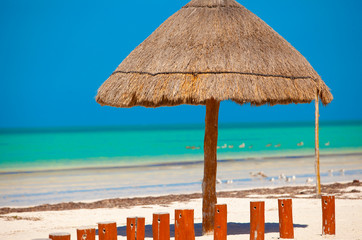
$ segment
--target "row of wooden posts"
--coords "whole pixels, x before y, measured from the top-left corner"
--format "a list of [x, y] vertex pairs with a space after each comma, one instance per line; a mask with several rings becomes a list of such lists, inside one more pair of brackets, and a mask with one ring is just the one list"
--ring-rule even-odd
[[[195, 240], [194, 221], [194, 209], [177, 209], [175, 212], [175, 240]], [[252, 201], [250, 204], [250, 240], [264, 240], [265, 228], [265, 203], [262, 201]], [[294, 234], [292, 208], [292, 199], [278, 199], [279, 221], [279, 226], [280, 238], [289, 239], [294, 239]], [[327, 235], [335, 235], [335, 196], [322, 196], [322, 234]], [[154, 240], [170, 240], [170, 213], [154, 213], [152, 227]], [[214, 240], [227, 240], [227, 204], [216, 204], [215, 209]], [[127, 240], [141, 240], [145, 238], [145, 217], [129, 217], [127, 220]], [[117, 240], [117, 227], [116, 222], [103, 222], [98, 224], [98, 230], [99, 240]], [[77, 240], [95, 240], [96, 232], [95, 228], [88, 228], [84, 229], [77, 229]], [[70, 233], [54, 233], [49, 235], [48, 239], [55, 240], [70, 240]], [[33, 239], [36, 240], [47, 240], [45, 239]]]

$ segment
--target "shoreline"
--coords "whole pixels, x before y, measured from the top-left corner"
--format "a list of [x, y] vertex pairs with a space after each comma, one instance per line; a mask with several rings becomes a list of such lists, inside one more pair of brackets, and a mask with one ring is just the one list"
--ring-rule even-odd
[[[169, 161], [149, 163], [142, 164], [124, 165], [97, 166], [89, 167], [74, 167], [54, 169], [38, 169], [21, 170], [17, 171], [13, 170], [7, 171], [0, 171], [0, 176], [3, 175], [29, 174], [38, 173], [66, 172], [69, 171], [79, 171], [102, 170], [127, 169], [153, 168], [166, 167], [189, 166], [203, 164], [203, 160], [187, 160], [181, 161], [179, 160], [174, 162]], [[282, 155], [266, 156], [261, 155], [259, 156], [251, 156], [243, 158], [223, 159], [217, 160], [218, 164], [219, 163], [243, 162], [252, 160], [257, 161], [271, 160], [280, 159], [301, 159], [314, 157], [313, 154], [300, 155], [302, 154], [294, 155]], [[358, 156], [362, 156], [362, 151], [358, 150], [353, 151], [343, 150], [338, 151], [319, 154], [321, 158], [325, 157]]]
[[[171, 194], [177, 194], [201, 192], [201, 185], [203, 174], [203, 162], [199, 161], [195, 163], [175, 164], [152, 165], [148, 167], [122, 168], [95, 168], [83, 170], [73, 170], [10, 174], [0, 174], [0, 179], [2, 183], [0, 187], [0, 207], [5, 206], [10, 207], [33, 206], [43, 204], [55, 204], [63, 202], [86, 201], [97, 199], [124, 198], [146, 196], [157, 196]], [[303, 157], [264, 159], [248, 159], [219, 161], [217, 179], [218, 177], [217, 191], [246, 189], [258, 187], [278, 187], [298, 185], [310, 185], [315, 179], [314, 164], [314, 156]], [[362, 178], [362, 167], [361, 162], [362, 154], [339, 155], [322, 155], [321, 160], [321, 180], [323, 184], [349, 181]]]
[[[154, 196], [147, 196], [128, 198], [114, 198], [99, 200], [94, 200], [74, 202], [66, 202], [54, 204], [44, 204], [35, 206], [23, 207], [0, 207], [0, 216], [12, 213], [37, 212], [52, 211], [59, 211], [83, 209], [116, 208], [127, 209], [133, 207], [147, 205], [157, 205], [166, 206], [176, 202], [188, 202], [195, 199], [202, 199], [202, 193], [186, 193], [182, 194], [173, 194]], [[285, 198], [310, 199], [316, 199], [315, 190], [315, 186], [311, 185], [305, 186], [300, 185], [298, 186], [269, 187], [254, 188], [239, 190], [225, 190], [217, 192], [217, 198], [258, 198], [273, 199], [282, 197]], [[325, 184], [322, 185], [322, 195], [327, 194], [333, 194], [337, 199], [362, 200], [362, 182], [355, 180], [353, 182]]]

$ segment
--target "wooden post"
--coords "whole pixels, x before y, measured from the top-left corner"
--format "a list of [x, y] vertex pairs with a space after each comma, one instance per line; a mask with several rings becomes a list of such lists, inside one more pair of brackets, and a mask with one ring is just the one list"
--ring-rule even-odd
[[181, 210], [177, 209], [175, 211], [175, 240], [195, 240], [194, 223], [194, 210], [192, 209], [185, 209]]
[[127, 220], [127, 228], [126, 226], [127, 232], [127, 240], [143, 240], [145, 237], [145, 218], [141, 217], [128, 217]]
[[250, 202], [250, 240], [264, 240], [265, 232], [265, 203], [262, 201], [258, 201], [256, 202]]
[[320, 162], [319, 143], [319, 99], [318, 90], [316, 91], [315, 108], [315, 162], [316, 182], [316, 193], [317, 197], [321, 195], [321, 191], [320, 174]]
[[49, 238], [53, 240], [70, 240], [70, 234], [68, 233], [61, 232], [57, 233], [53, 233], [49, 234]]
[[294, 237], [293, 220], [292, 211], [292, 199], [278, 199], [279, 219], [279, 226], [280, 238], [282, 238], [293, 239]]
[[153, 216], [153, 222], [152, 226], [153, 230], [153, 240], [170, 240], [170, 217], [169, 213], [154, 213]]
[[322, 223], [322, 234], [325, 235], [334, 235], [336, 234], [335, 225], [335, 196], [322, 196], [322, 216], [323, 214]]
[[116, 222], [100, 222], [102, 223], [98, 223], [98, 230], [99, 240], [117, 240], [117, 227]]
[[95, 237], [96, 233], [95, 228], [79, 228], [81, 229], [77, 229], [77, 240], [95, 240]]
[[204, 142], [204, 176], [202, 186], [203, 199], [202, 216], [202, 230], [203, 234], [211, 234], [214, 229], [214, 222], [215, 204], [217, 203], [216, 194], [216, 183], [217, 161], [217, 149], [218, 127], [218, 117], [220, 102], [213, 99], [206, 101], [205, 133]]
[[216, 204], [215, 207], [215, 211], [214, 230], [214, 240], [226, 240], [227, 238], [227, 205], [225, 204]]

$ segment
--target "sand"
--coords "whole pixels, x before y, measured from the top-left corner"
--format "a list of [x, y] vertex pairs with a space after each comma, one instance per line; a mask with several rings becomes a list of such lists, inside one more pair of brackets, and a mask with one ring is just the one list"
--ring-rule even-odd
[[[130, 216], [141, 216], [146, 218], [146, 239], [152, 239], [152, 214], [156, 212], [170, 212], [171, 224], [171, 239], [174, 239], [174, 210], [188, 208], [195, 209], [195, 227], [196, 239], [213, 239], [213, 236], [201, 236], [201, 208], [202, 202], [200, 194], [186, 194], [184, 195], [155, 197], [149, 198], [121, 199], [106, 200], [88, 203], [69, 203], [39, 206], [28, 208], [2, 208], [0, 218], [0, 239], [22, 240], [47, 237], [49, 233], [58, 232], [68, 232], [72, 234], [72, 239], [76, 239], [76, 228], [91, 227], [97, 228], [97, 222], [116, 221], [118, 228], [118, 239], [126, 239], [126, 218]], [[334, 192], [336, 196], [336, 236], [321, 236], [322, 222], [321, 200], [314, 198], [311, 186], [233, 191], [219, 193], [218, 203], [224, 203], [228, 205], [228, 239], [249, 239], [249, 224], [250, 218], [249, 207], [250, 201], [265, 201], [265, 228], [266, 232], [265, 239], [279, 239], [277, 197], [293, 197], [293, 214], [295, 238], [299, 240], [322, 239], [362, 239], [362, 220], [360, 215], [362, 211], [362, 185], [358, 182], [345, 184], [335, 184], [323, 186], [324, 191]], [[44, 211], [45, 208], [53, 210]]]

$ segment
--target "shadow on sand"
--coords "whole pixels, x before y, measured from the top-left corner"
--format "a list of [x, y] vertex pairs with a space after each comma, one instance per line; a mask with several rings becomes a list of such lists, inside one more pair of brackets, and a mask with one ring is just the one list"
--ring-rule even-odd
[[[250, 223], [241, 223], [229, 222], [227, 225], [228, 229], [227, 233], [228, 235], [232, 235], [249, 234], [250, 232]], [[265, 223], [265, 233], [279, 232], [279, 223]], [[201, 223], [197, 223], [193, 226], [195, 226], [195, 236], [198, 237], [202, 236], [202, 225]], [[152, 230], [152, 225], [146, 225], [145, 228], [145, 237], [149, 238], [153, 237]], [[117, 228], [117, 232], [119, 236], [126, 236], [126, 226], [122, 226]], [[175, 237], [175, 229], [174, 224], [170, 224], [170, 233], [171, 237]], [[309, 225], [303, 224], [294, 224], [294, 228], [305, 228]], [[98, 235], [98, 230], [96, 230], [96, 235]]]

